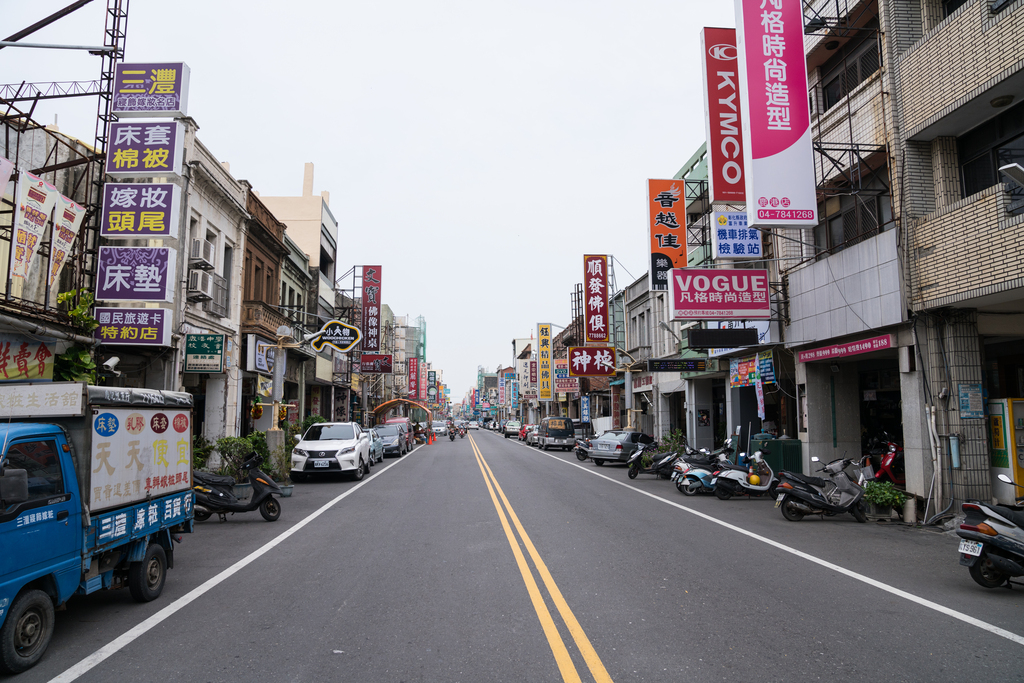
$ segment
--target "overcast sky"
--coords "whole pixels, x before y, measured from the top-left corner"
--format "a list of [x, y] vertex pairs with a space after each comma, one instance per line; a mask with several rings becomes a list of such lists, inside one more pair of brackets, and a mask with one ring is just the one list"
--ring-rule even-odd
[[[315, 163], [314, 192], [330, 191], [330, 208], [339, 221], [339, 274], [362, 263], [383, 264], [383, 299], [398, 315], [425, 316], [428, 325], [427, 358], [443, 372], [456, 402], [475, 382], [477, 367], [511, 363], [511, 339], [528, 336], [536, 322], [569, 323], [572, 285], [582, 280], [583, 253], [614, 254], [619, 287], [647, 272], [646, 178], [672, 177], [704, 140], [699, 31], [704, 26], [735, 26], [730, 0], [554, 0], [509, 2], [449, 0], [243, 2], [179, 0], [173, 3], [134, 0], [129, 7], [127, 61], [185, 61], [191, 68], [189, 112], [200, 125], [199, 137], [214, 155], [263, 195], [300, 195], [304, 162]], [[0, 83], [97, 79], [100, 60], [83, 52], [6, 48], [0, 51]], [[101, 45], [106, 1], [95, 2], [23, 41], [85, 45]], [[57, 114], [61, 131], [91, 141], [95, 126], [96, 98], [41, 104], [35, 118], [51, 124]], [[38, 0], [32, 3], [3, 3], [4, 37], [69, 4], [69, 0]]]

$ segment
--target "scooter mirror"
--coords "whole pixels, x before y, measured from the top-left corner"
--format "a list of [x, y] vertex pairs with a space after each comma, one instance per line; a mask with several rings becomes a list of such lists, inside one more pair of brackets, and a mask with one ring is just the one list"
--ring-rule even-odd
[[815, 456], [811, 458], [812, 463], [813, 462], [818, 462], [821, 460], [816, 456]]
[[1012, 484], [1013, 482], [1010, 477], [1003, 473], [998, 473], [997, 478], [1001, 481], [1005, 483]]

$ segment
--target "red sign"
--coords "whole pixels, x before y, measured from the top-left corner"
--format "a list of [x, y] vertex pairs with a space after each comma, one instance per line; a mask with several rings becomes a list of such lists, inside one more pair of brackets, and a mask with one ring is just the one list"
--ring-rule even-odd
[[569, 375], [573, 377], [609, 376], [615, 375], [615, 351], [613, 346], [596, 347], [568, 347]]
[[362, 353], [360, 363], [360, 374], [393, 374], [393, 358], [392, 354], [372, 354]]
[[529, 363], [529, 382], [533, 389], [538, 383], [538, 362], [532, 359]]
[[418, 398], [418, 390], [417, 388], [419, 375], [418, 364], [418, 358], [414, 357], [408, 359], [408, 397], [412, 399]]
[[380, 351], [381, 266], [363, 266], [362, 275], [362, 332], [363, 336], [361, 348], [363, 352], [375, 353]]
[[586, 291], [585, 322], [585, 343], [602, 342], [607, 342], [609, 338], [608, 291], [608, 257], [604, 255], [584, 255], [584, 279]]
[[770, 319], [771, 313], [767, 270], [755, 269], [734, 269], [730, 268], [708, 269], [687, 268], [671, 270], [671, 286], [672, 320], [683, 320]]
[[880, 336], [832, 346], [818, 348], [799, 352], [798, 359], [801, 363], [824, 360], [861, 354], [884, 349], [894, 348], [895, 344], [892, 335]]
[[705, 111], [705, 124], [708, 155], [710, 202], [745, 202], [745, 182], [743, 170], [743, 150], [740, 105], [740, 93], [738, 88], [739, 66], [735, 28], [704, 28], [701, 34]]
[[685, 180], [664, 180], [648, 179], [648, 199], [651, 259], [650, 277], [652, 290], [668, 290], [669, 271], [673, 268], [686, 268], [687, 259], [684, 188]]

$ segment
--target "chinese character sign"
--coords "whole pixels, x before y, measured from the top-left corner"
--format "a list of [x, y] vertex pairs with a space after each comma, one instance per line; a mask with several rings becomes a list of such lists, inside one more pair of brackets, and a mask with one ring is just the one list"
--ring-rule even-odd
[[171, 326], [169, 318], [170, 310], [161, 308], [108, 308], [96, 307], [93, 313], [99, 324], [95, 331], [95, 337], [104, 345], [170, 346]]
[[103, 186], [103, 196], [101, 220], [101, 236], [114, 239], [131, 239], [155, 237], [177, 238], [180, 201], [180, 187], [169, 183], [138, 184], [108, 183]]
[[554, 372], [555, 392], [561, 395], [577, 393], [580, 391], [579, 378], [569, 376], [568, 363], [568, 359], [554, 359]]
[[748, 226], [748, 217], [746, 212], [722, 212], [714, 211], [712, 222], [712, 239], [713, 259], [763, 259], [761, 230]]
[[120, 118], [139, 117], [161, 117], [178, 118], [187, 115], [187, 106], [190, 70], [185, 63], [120, 63], [115, 66], [112, 107], [111, 112]]
[[62, 195], [58, 195], [55, 207], [51, 249], [48, 270], [48, 283], [52, 287], [58, 278], [63, 267], [66, 262], [85, 216], [86, 209]]
[[149, 123], [119, 122], [109, 124], [108, 145], [105, 172], [113, 177], [121, 178], [181, 175], [183, 154], [184, 126], [175, 121]]
[[585, 339], [586, 343], [607, 342], [609, 338], [608, 273], [608, 257], [604, 255], [584, 255], [584, 315]]
[[805, 51], [802, 0], [736, 0], [737, 44], [740, 48], [739, 88], [741, 99], [744, 165], [747, 209], [751, 225], [788, 225], [813, 226], [817, 224], [816, 184], [813, 163]]
[[171, 409], [121, 408], [101, 408], [92, 417], [92, 435], [93, 453], [89, 491], [85, 492], [90, 501], [90, 510], [95, 511], [124, 505], [144, 500], [148, 497], [191, 489], [191, 413]]
[[380, 342], [381, 280], [381, 266], [363, 266], [362, 275], [362, 327], [363, 337], [361, 350], [365, 352], [378, 353], [380, 349]]
[[225, 335], [219, 334], [186, 334], [185, 363], [184, 372], [211, 373], [220, 373], [224, 371], [224, 341]]
[[498, 382], [498, 405], [506, 405], [506, 381], [504, 378], [500, 378]]
[[689, 268], [672, 270], [671, 289], [672, 320], [766, 319], [771, 317], [770, 300], [767, 270], [749, 269], [704, 269]]
[[427, 363], [424, 361], [420, 363], [419, 372], [420, 372], [419, 379], [419, 400], [426, 400], [428, 395], [427, 390], [428, 390], [427, 373]]
[[615, 349], [609, 346], [601, 347], [568, 347], [569, 376], [576, 377], [610, 376], [615, 374]]
[[418, 364], [419, 358], [413, 357], [408, 359], [408, 397], [412, 399], [418, 398], [418, 381], [419, 371]]
[[[56, 349], [52, 342], [38, 341], [18, 336], [5, 336], [0, 336], [0, 382], [35, 380], [53, 380], [53, 359]], [[35, 414], [43, 414], [42, 406], [37, 400], [35, 406]], [[7, 417], [7, 413], [0, 409], [0, 416]], [[4, 388], [2, 392], [8, 392], [10, 388]]]
[[591, 422], [590, 407], [590, 397], [588, 396], [581, 397], [580, 410], [580, 422], [585, 423]]
[[710, 201], [743, 203], [745, 199], [742, 130], [740, 119], [740, 95], [738, 87], [738, 58], [735, 29], [721, 28], [704, 28], [701, 33], [705, 112], [705, 123], [708, 157], [708, 169]]
[[648, 179], [648, 198], [651, 262], [651, 290], [668, 290], [668, 272], [673, 268], [685, 267], [687, 263], [685, 214], [684, 180], [664, 180]]
[[10, 256], [10, 276], [23, 278], [27, 276], [30, 263], [42, 239], [51, 213], [59, 195], [56, 188], [33, 174], [23, 171], [19, 176], [17, 196]]
[[364, 354], [361, 355], [360, 364], [360, 372], [363, 374], [393, 374], [393, 354]]
[[553, 370], [551, 341], [552, 343], [551, 324], [538, 324], [537, 331], [538, 349], [539, 399], [543, 401], [550, 401], [554, 399], [553, 392]]
[[106, 247], [100, 246], [98, 260], [96, 297], [97, 301], [173, 301], [174, 293], [173, 289], [176, 251], [165, 247]]

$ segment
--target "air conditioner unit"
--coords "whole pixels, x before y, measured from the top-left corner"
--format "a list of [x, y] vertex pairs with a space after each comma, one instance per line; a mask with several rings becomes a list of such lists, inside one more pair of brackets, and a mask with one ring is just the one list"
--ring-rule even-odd
[[189, 300], [196, 301], [212, 300], [213, 296], [214, 279], [211, 273], [193, 269], [188, 272], [188, 287], [187, 296]]
[[213, 243], [200, 239], [193, 239], [191, 243], [191, 247], [189, 259], [189, 266], [192, 268], [198, 268], [204, 270], [211, 270], [215, 268], [214, 259], [215, 247]]

